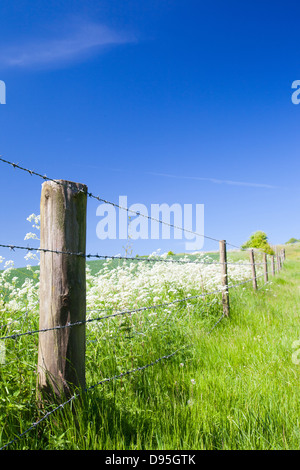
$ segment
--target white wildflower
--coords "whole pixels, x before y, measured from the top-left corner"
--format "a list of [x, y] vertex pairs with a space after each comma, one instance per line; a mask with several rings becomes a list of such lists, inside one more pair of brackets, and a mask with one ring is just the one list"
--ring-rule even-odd
[[28, 253], [24, 256], [25, 260], [37, 260], [39, 259], [37, 255], [31, 252]]
[[14, 264], [13, 260], [8, 260], [10, 261], [6, 261], [4, 265], [4, 268], [7, 269], [11, 268], [15, 265]]
[[32, 239], [39, 240], [39, 239], [35, 233], [29, 232], [28, 232], [25, 237], [24, 240]]

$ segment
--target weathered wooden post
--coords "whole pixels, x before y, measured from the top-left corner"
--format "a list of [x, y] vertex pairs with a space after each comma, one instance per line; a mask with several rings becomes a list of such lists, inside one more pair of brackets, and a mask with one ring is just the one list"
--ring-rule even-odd
[[[40, 261], [40, 330], [47, 329], [59, 326], [63, 327], [39, 333], [38, 368], [37, 390], [39, 399], [50, 396], [60, 399], [72, 395], [76, 389], [85, 388], [85, 323], [71, 327], [67, 325], [77, 322], [84, 322], [86, 318], [86, 221], [87, 187], [82, 184], [59, 180], [46, 182], [42, 185], [41, 204], [41, 236], [40, 245], [41, 249], [75, 253], [71, 255], [61, 253], [41, 252]], [[82, 256], [74, 254], [81, 252]]]
[[268, 269], [267, 258], [267, 254], [265, 253], [263, 253], [263, 257], [264, 271], [264, 280], [266, 284], [268, 281]]
[[252, 271], [253, 285], [253, 289], [256, 290], [257, 290], [257, 286], [256, 271], [255, 262], [254, 251], [252, 248], [250, 251], [250, 259]]
[[274, 256], [275, 255], [271, 256], [271, 265], [272, 275], [275, 276], [275, 260]]
[[220, 255], [221, 271], [221, 281], [222, 287], [224, 287], [225, 288], [222, 293], [223, 314], [228, 317], [229, 315], [230, 310], [229, 299], [228, 284], [227, 263], [226, 241], [224, 240], [223, 240], [219, 242]]
[[279, 272], [281, 269], [281, 265], [279, 253], [277, 251], [276, 259], [277, 257], [277, 271]]

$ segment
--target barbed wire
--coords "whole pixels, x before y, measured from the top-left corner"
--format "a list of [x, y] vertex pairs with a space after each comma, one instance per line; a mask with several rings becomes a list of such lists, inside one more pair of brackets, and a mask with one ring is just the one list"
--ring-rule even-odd
[[[200, 234], [191, 230], [169, 223], [148, 215], [132, 210], [128, 208], [95, 195], [92, 193], [87, 191], [87, 196], [91, 198], [118, 208], [134, 215], [143, 217], [147, 219], [152, 220], [163, 225], [164, 225], [198, 236], [218, 242], [221, 240], [202, 234]], [[16, 163], [11, 162], [7, 160], [0, 156], [0, 161], [9, 165], [13, 167], [26, 172], [32, 176], [37, 176], [41, 178], [45, 181], [50, 181], [65, 187], [69, 182], [64, 182], [50, 178], [35, 171], [23, 167]], [[80, 189], [79, 192], [83, 192], [83, 189]]]
[[222, 320], [225, 316], [224, 312], [221, 317], [220, 317], [209, 331], [208, 333], [209, 335]]
[[272, 283], [272, 281], [269, 281], [267, 282], [258, 288], [257, 287], [257, 291], [258, 291], [262, 289], [268, 285]]
[[[159, 363], [160, 362], [169, 359], [182, 350], [193, 346], [190, 344], [178, 349], [172, 353], [168, 355], [163, 356], [143, 366], [132, 369], [120, 374], [104, 379], [89, 387], [84, 390], [84, 392], [88, 392], [105, 383], [110, 382], [117, 379], [125, 377], [133, 373], [144, 370]], [[51, 415], [63, 408], [72, 401], [79, 397], [81, 393], [77, 393], [72, 396], [67, 400], [50, 411], [45, 414], [41, 419], [35, 422], [28, 428], [23, 432], [19, 434], [13, 439], [0, 448], [0, 450], [3, 450], [20, 439], [34, 429]], [[212, 327], [207, 334], [209, 335], [213, 330], [221, 321], [225, 317], [224, 313]]]
[[[198, 233], [188, 229], [169, 223], [148, 215], [135, 211], [123, 206], [95, 195], [93, 193], [86, 191], [87, 196], [100, 202], [111, 205], [134, 215], [143, 217], [149, 220], [152, 220], [156, 222], [182, 231], [188, 233], [214, 241], [219, 242], [222, 240], [213, 237]], [[23, 167], [17, 163], [12, 162], [5, 159], [0, 154], [0, 161], [20, 170], [26, 172], [32, 176], [36, 176], [39, 177], [45, 181], [50, 181], [62, 186], [68, 186], [73, 187], [71, 182], [56, 180], [40, 173]], [[225, 240], [226, 245], [231, 246], [235, 248], [240, 250], [240, 249], [247, 251], [252, 249], [247, 247], [241, 248], [241, 247], [226, 241]], [[79, 189], [78, 192], [86, 192], [82, 189]], [[261, 252], [263, 250], [256, 249]]]
[[[5, 336], [0, 338], [0, 340], [11, 339], [15, 339], [22, 336], [29, 335], [81, 325], [97, 321], [101, 321], [119, 316], [167, 307], [178, 303], [187, 302], [191, 300], [221, 293], [253, 281], [252, 276], [251, 278], [232, 285], [223, 287], [214, 291], [192, 296], [192, 294], [182, 299], [176, 299], [170, 302], [166, 302], [154, 305], [119, 311], [112, 314], [96, 318], [90, 318], [85, 320], [67, 324]], [[17, 249], [47, 253], [54, 253], [66, 255], [81, 256], [87, 259], [93, 258], [119, 260], [129, 260], [149, 262], [160, 262], [187, 264], [228, 265], [251, 266], [253, 263], [233, 262], [229, 261], [225, 263], [196, 260], [184, 260], [155, 258], [111, 256], [95, 254], [75, 253], [71, 252], [21, 246], [0, 244], [1, 248]], [[86, 192], [88, 197], [128, 212], [148, 219], [167, 226], [198, 236], [218, 242], [221, 240], [183, 228], [148, 215], [137, 212], [110, 201], [104, 199], [80, 188], [78, 192]], [[180, 351], [193, 345], [186, 345], [170, 354], [161, 357], [143, 366], [135, 368], [114, 376], [101, 380], [95, 384], [82, 391], [87, 392], [105, 383], [127, 376], [136, 372], [144, 370], [172, 357]], [[63, 408], [69, 403], [79, 397], [81, 393], [76, 393], [66, 401], [45, 414], [42, 418], [35, 422], [26, 430], [0, 448], [2, 450], [20, 439], [58, 410]], [[28, 169], [4, 159], [0, 155], [0, 161], [28, 173], [39, 177], [46, 181], [50, 181], [63, 186], [69, 185], [73, 187], [71, 183], [55, 180], [39, 173]], [[225, 318], [224, 312], [221, 317], [217, 320], [207, 334], [210, 334], [219, 323]], [[226, 242], [225, 244], [241, 250], [239, 246]], [[1, 328], [7, 327], [20, 319], [16, 319], [6, 325], [1, 326]], [[255, 277], [256, 280], [264, 275], [264, 274]], [[255, 263], [255, 265], [262, 265], [265, 263]]]
[[[133, 373], [144, 370], [159, 363], [172, 357], [180, 351], [187, 348], [193, 346], [190, 344], [178, 349], [172, 353], [168, 355], [163, 356], [143, 366], [132, 369], [120, 374], [101, 380], [95, 384], [85, 389], [84, 392], [88, 392], [105, 383], [110, 382], [117, 379], [125, 377]], [[80, 396], [80, 392], [72, 396], [67, 400], [63, 403], [57, 406], [52, 410], [47, 412], [42, 418], [35, 422], [28, 428], [23, 432], [19, 434], [13, 439], [0, 448], [0, 450], [3, 450], [9, 446], [14, 443], [32, 430], [36, 428], [39, 424], [45, 420], [51, 415], [58, 411], [58, 410], [63, 409], [66, 405]], [[217, 320], [213, 326], [207, 333], [208, 336], [225, 317], [224, 312], [221, 317]], [[228, 289], [236, 287], [248, 283], [254, 279], [249, 279], [234, 285], [228, 286]], [[171, 302], [172, 303], [182, 301], [187, 299], [182, 299]], [[194, 298], [199, 296], [191, 296], [187, 298], [189, 299]], [[217, 291], [223, 293], [224, 289]], [[149, 308], [150, 307], [145, 307], [141, 309]], [[255, 277], [258, 278], [263, 275]], [[125, 313], [123, 312], [117, 312], [120, 313]]]
[[[105, 383], [110, 382], [117, 379], [125, 377], [133, 373], [144, 370], [159, 363], [172, 357], [180, 351], [190, 347], [194, 344], [190, 344], [178, 349], [172, 353], [168, 355], [163, 356], [143, 366], [132, 369], [120, 374], [104, 379], [89, 387], [84, 390], [84, 392], [88, 392]], [[57, 411], [64, 408], [66, 405], [80, 396], [80, 392], [72, 396], [67, 400], [63, 403], [59, 405], [52, 410], [48, 412], [39, 420], [35, 422], [28, 428], [23, 432], [19, 434], [13, 439], [0, 448], [1, 451], [14, 443], [35, 428], [42, 422]], [[223, 313], [213, 326], [207, 333], [208, 336], [225, 317], [225, 314]], [[244, 284], [251, 281], [251, 279], [238, 284], [239, 285]], [[231, 288], [236, 286], [227, 286]]]
[[[245, 266], [252, 266], [252, 263], [235, 262], [229, 261], [224, 262], [210, 261], [205, 261], [198, 259], [194, 260], [178, 259], [170, 259], [153, 257], [152, 258], [150, 254], [149, 257], [132, 257], [117, 255], [109, 255], [89, 254], [85, 254], [81, 252], [72, 252], [66, 251], [54, 250], [43, 248], [28, 247], [9, 244], [0, 244], [0, 247], [9, 249], [13, 251], [17, 249], [21, 250], [30, 251], [35, 251], [45, 253], [64, 254], [62, 255], [77, 256], [82, 257], [88, 259], [94, 258], [108, 260], [140, 261], [147, 262], [164, 262], [168, 263], [189, 264], [219, 265], [223, 265], [224, 264], [228, 265]], [[265, 263], [255, 263], [255, 265], [259, 266]]]
[[[143, 366], [132, 369], [120, 374], [113, 376], [109, 378], [103, 379], [95, 384], [83, 390], [85, 393], [90, 391], [103, 384], [121, 378], [125, 377], [136, 372], [144, 370], [157, 364], [164, 360], [170, 359], [172, 357], [180, 351], [188, 347], [189, 346], [185, 346], [178, 349], [172, 353], [168, 355], [163, 356]], [[47, 413], [39, 420], [35, 422], [27, 429], [23, 433], [19, 434], [13, 439], [0, 448], [1, 451], [18, 440], [28, 433], [51, 415], [60, 409], [64, 408], [66, 405], [80, 396], [80, 393], [77, 393], [72, 396], [66, 401]]]
[[177, 303], [186, 302], [198, 298], [202, 298], [210, 295], [214, 295], [220, 293], [224, 291], [224, 289], [220, 289], [212, 292], [197, 295], [193, 296], [189, 296], [182, 299], [177, 299], [173, 301], [169, 302], [162, 303], [154, 305], [142, 307], [135, 309], [131, 309], [120, 311], [110, 315], [78, 321], [73, 323], [68, 323], [65, 325], [60, 325], [49, 328], [41, 329], [0, 337], [0, 340], [15, 339], [22, 336], [29, 335], [67, 328], [81, 325], [97, 321], [101, 321], [119, 316], [128, 315], [144, 311], [153, 310], [160, 308], [164, 308]]
[[[21, 333], [18, 333], [1, 337], [0, 336], [0, 340], [15, 339], [19, 337], [41, 333], [68, 328], [85, 324], [97, 321], [101, 321], [119, 316], [125, 315], [129, 315], [134, 313], [138, 313], [144, 311], [152, 310], [160, 308], [164, 308], [178, 303], [187, 302], [194, 299], [203, 298], [212, 295], [216, 295], [220, 293], [224, 292], [228, 289], [234, 288], [247, 283], [253, 281], [253, 278], [241, 282], [240, 283], [223, 287], [214, 291], [204, 293], [193, 296], [188, 296], [182, 299], [177, 299], [173, 301], [169, 302], [152, 305], [150, 306], [140, 307], [136, 309], [130, 309], [117, 312], [113, 314], [95, 318], [92, 318], [72, 323], [68, 323], [65, 325], [59, 325], [49, 328], [39, 329]], [[256, 280], [264, 274], [255, 277]]]
[[[210, 334], [214, 329], [222, 320], [226, 316], [224, 312], [221, 317], [220, 317], [209, 331], [208, 334]], [[233, 286], [228, 286], [228, 288], [236, 287], [242, 285], [243, 285], [252, 281], [253, 281], [253, 278], [250, 279], [245, 281], [244, 281]], [[254, 279], [257, 279], [265, 275], [263, 274], [260, 275], [255, 277]], [[263, 286], [260, 288], [256, 290], [260, 290]]]
[[0, 329], [4, 329], [11, 325], [12, 324], [22, 319], [23, 317], [28, 315], [28, 311], [24, 312], [21, 316], [16, 319], [13, 320], [6, 324], [2, 325], [0, 325]]

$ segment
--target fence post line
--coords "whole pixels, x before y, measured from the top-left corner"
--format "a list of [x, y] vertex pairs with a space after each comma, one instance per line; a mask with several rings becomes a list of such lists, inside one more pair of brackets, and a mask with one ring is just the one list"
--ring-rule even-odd
[[227, 241], [223, 240], [219, 242], [220, 255], [221, 271], [221, 281], [222, 287], [225, 287], [224, 291], [222, 292], [222, 296], [223, 314], [228, 317], [230, 312], [229, 297], [228, 284], [227, 263], [227, 259], [226, 242]]
[[41, 251], [40, 260], [40, 330], [58, 326], [67, 327], [39, 333], [37, 396], [40, 402], [48, 397], [61, 399], [72, 395], [76, 389], [85, 388], [85, 323], [68, 328], [68, 324], [86, 320], [86, 222], [87, 187], [82, 184], [58, 180], [43, 182], [42, 189], [40, 213], [41, 217], [40, 226], [41, 232], [40, 247], [50, 250], [76, 253], [80, 253], [84, 256], [53, 253]]
[[267, 258], [267, 254], [265, 253], [263, 253], [263, 257], [264, 271], [264, 280], [266, 284], [268, 281], [268, 269]]
[[271, 257], [271, 265], [272, 275], [275, 276], [275, 259], [273, 254]]
[[256, 290], [257, 290], [257, 286], [256, 271], [255, 262], [254, 251], [252, 248], [250, 251], [250, 259], [252, 271], [253, 283], [253, 289]]

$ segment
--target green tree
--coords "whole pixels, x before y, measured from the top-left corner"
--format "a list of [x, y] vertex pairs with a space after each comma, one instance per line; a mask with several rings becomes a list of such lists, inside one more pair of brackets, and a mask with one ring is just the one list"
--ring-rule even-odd
[[291, 238], [285, 243], [288, 244], [292, 244], [298, 242], [300, 242], [300, 240], [295, 238]]
[[255, 248], [260, 249], [266, 253], [271, 255], [275, 254], [268, 242], [268, 238], [265, 232], [261, 231], [256, 231], [256, 232], [252, 234], [247, 242], [242, 245], [242, 248]]

